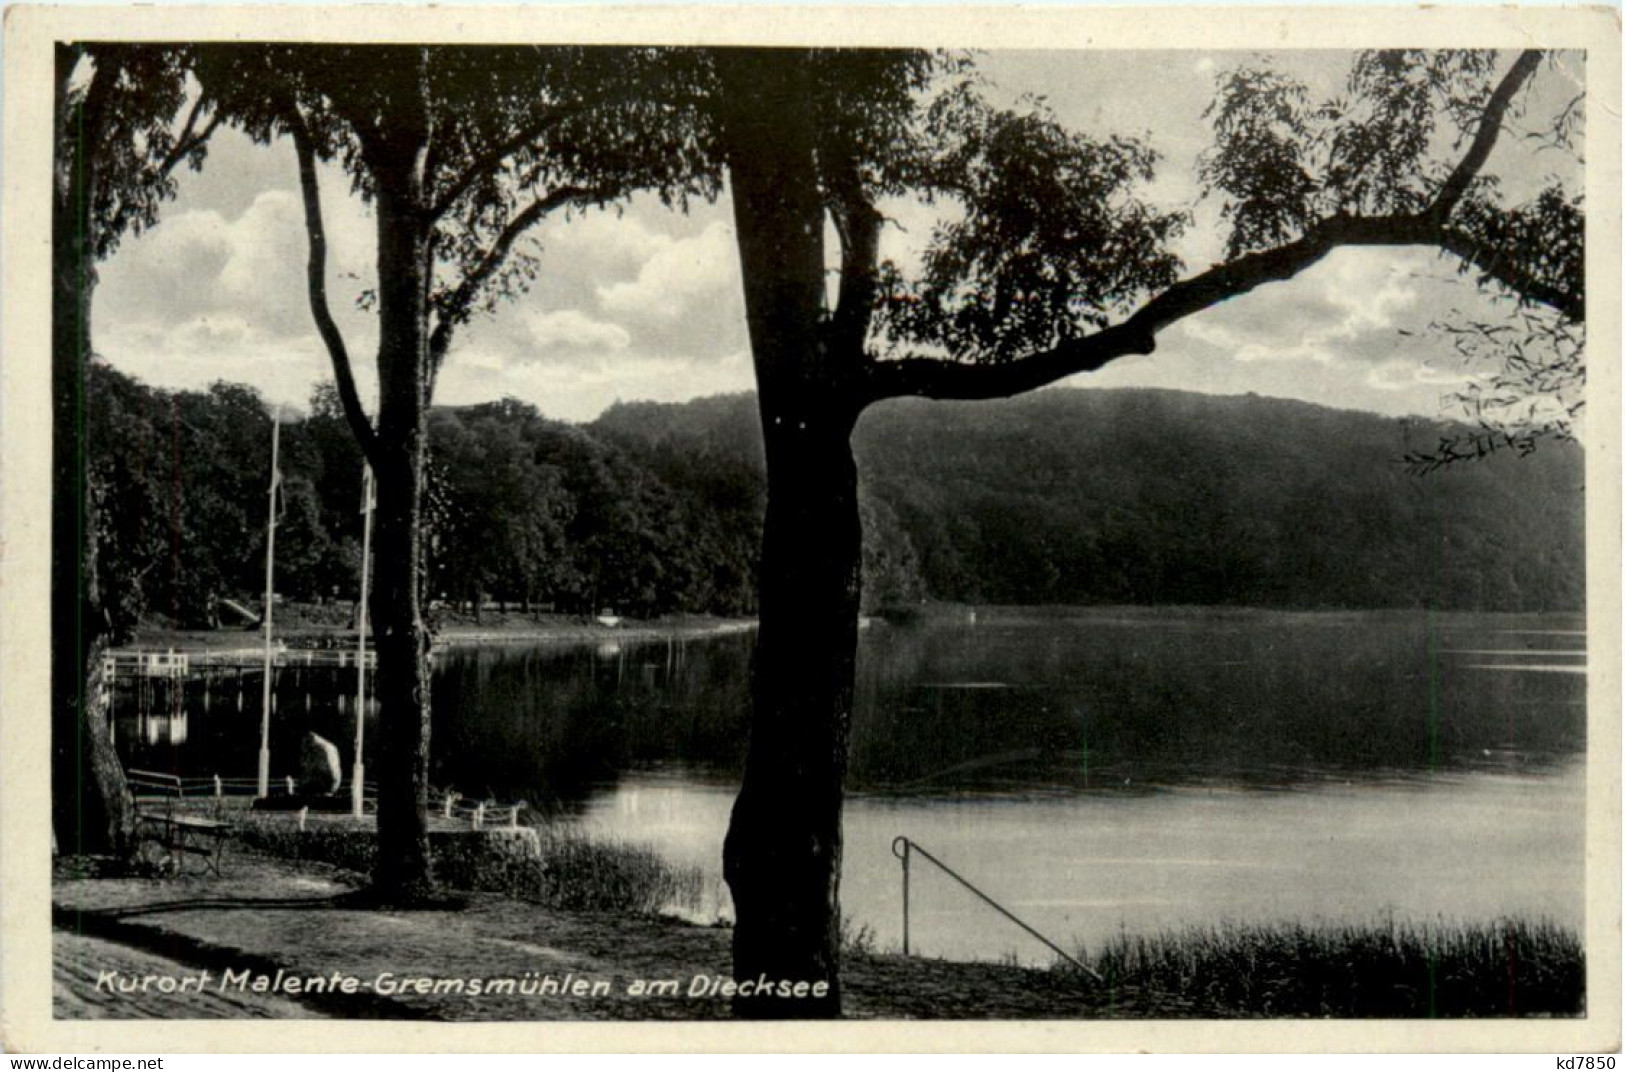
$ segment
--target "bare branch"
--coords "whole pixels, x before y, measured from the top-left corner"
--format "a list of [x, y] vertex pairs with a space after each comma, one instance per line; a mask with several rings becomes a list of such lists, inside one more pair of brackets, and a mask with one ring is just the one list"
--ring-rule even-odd
[[1483, 166], [1500, 135], [1505, 114], [1517, 92], [1538, 67], [1543, 55], [1540, 50], [1527, 50], [1522, 53], [1488, 100], [1477, 131], [1467, 151], [1446, 180], [1429, 209], [1435, 218], [1442, 221], [1454, 210]]
[[580, 110], [575, 108], [556, 108], [547, 112], [508, 139], [495, 145], [475, 159], [453, 179], [430, 210], [430, 221], [439, 220], [473, 184], [498, 166], [503, 159], [525, 147], [546, 133], [549, 129], [576, 114]]
[[296, 151], [309, 247], [307, 266], [307, 287], [313, 319], [330, 356], [341, 405], [347, 420], [365, 456], [376, 464], [376, 433], [361, 404], [345, 342], [328, 306], [325, 281], [327, 246], [318, 190], [315, 149], [308, 129], [296, 106], [289, 104], [285, 120], [291, 131]]
[[170, 151], [159, 164], [157, 178], [164, 178], [184, 159], [204, 144], [221, 124], [221, 115], [217, 112], [200, 132], [195, 128], [207, 101], [201, 93], [190, 110], [182, 129]]
[[523, 233], [558, 209], [573, 204], [582, 205], [606, 201], [612, 196], [610, 192], [566, 185], [536, 199], [507, 223], [476, 266], [467, 273], [457, 288], [438, 308], [437, 322], [430, 339], [429, 354], [431, 376], [437, 372], [449, 347], [451, 335], [456, 326], [467, 319], [481, 291], [501, 267], [514, 243]]

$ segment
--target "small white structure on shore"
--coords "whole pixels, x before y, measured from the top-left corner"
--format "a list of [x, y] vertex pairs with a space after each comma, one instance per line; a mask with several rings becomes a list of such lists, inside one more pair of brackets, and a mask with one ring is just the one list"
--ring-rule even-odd
[[307, 732], [302, 740], [300, 759], [299, 792], [306, 797], [331, 795], [339, 789], [342, 783], [342, 770], [339, 751], [334, 743], [313, 732]]

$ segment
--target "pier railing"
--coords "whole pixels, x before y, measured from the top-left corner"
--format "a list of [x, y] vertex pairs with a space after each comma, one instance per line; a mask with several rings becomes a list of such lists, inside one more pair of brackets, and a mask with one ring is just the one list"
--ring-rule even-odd
[[1098, 982], [1104, 981], [1098, 974], [1013, 913], [935, 856], [905, 836], [897, 836], [891, 843], [891, 852], [900, 860], [902, 869], [903, 933], [903, 954], [910, 955], [910, 868], [912, 857], [918, 855], [926, 860], [1000, 914], [1064, 959]]
[[[166, 773], [135, 769], [128, 769], [125, 777], [133, 793], [139, 797], [171, 797], [179, 799], [242, 797], [257, 797], [258, 778], [227, 778], [217, 774], [184, 777]], [[272, 795], [294, 795], [297, 791], [297, 779], [289, 775], [269, 782]], [[364, 785], [363, 801], [366, 811], [376, 811], [376, 784], [367, 781]]]
[[[103, 657], [105, 671], [110, 677], [161, 677], [184, 678], [195, 672], [214, 669], [225, 670], [258, 671], [264, 667], [264, 648], [245, 648], [179, 652], [172, 650], [117, 649], [107, 652]], [[364, 661], [367, 670], [376, 670], [377, 652], [369, 649], [364, 655], [348, 649], [298, 649], [276, 648], [271, 655], [273, 668], [313, 668], [350, 669]]]
[[499, 828], [517, 829], [520, 815], [527, 805], [523, 802], [508, 804], [499, 804], [493, 801], [466, 800], [454, 790], [431, 793], [431, 805], [444, 819], [465, 819], [476, 829]]
[[[217, 774], [187, 777], [139, 769], [126, 770], [126, 778], [132, 792], [139, 798], [199, 799], [237, 797], [253, 797], [257, 795], [257, 778], [226, 778]], [[454, 790], [433, 789], [430, 793], [430, 810], [443, 819], [467, 821], [474, 829], [516, 829], [526, 805], [523, 801], [509, 804], [466, 798]], [[375, 783], [365, 781], [363, 791], [363, 812], [374, 815], [377, 810], [377, 788]], [[273, 795], [294, 795], [297, 791], [296, 779], [290, 775], [270, 782]]]

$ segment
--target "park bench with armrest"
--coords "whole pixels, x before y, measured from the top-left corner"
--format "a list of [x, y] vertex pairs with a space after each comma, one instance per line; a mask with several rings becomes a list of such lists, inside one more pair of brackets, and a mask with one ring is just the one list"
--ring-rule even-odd
[[176, 808], [177, 801], [182, 797], [181, 780], [172, 776], [132, 770], [129, 774], [136, 801], [137, 838], [158, 843], [179, 873], [187, 856], [197, 856], [203, 861], [205, 869], [221, 877], [225, 839], [232, 829], [232, 824], [212, 816], [197, 814]]

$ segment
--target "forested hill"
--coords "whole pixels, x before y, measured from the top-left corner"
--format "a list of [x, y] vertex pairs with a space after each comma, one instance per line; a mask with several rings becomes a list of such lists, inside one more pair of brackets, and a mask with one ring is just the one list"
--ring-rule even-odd
[[[1220, 603], [1307, 607], [1432, 607], [1491, 609], [1578, 609], [1584, 594], [1583, 454], [1577, 446], [1555, 446], [1521, 459], [1506, 453], [1421, 476], [1397, 462], [1407, 450], [1433, 448], [1447, 426], [1254, 396], [1220, 397], [1173, 391], [1058, 389], [1004, 401], [967, 403], [891, 402], [866, 413], [854, 441], [864, 485], [869, 605], [918, 599], [997, 603]], [[679, 485], [704, 457], [734, 469], [761, 466], [753, 397], [738, 395], [677, 405], [625, 404], [610, 408], [589, 430], [634, 451]]]
[[[866, 415], [855, 438], [862, 471], [867, 606], [912, 605], [922, 599], [984, 603], [1228, 603], [1302, 607], [1579, 608], [1583, 597], [1581, 451], [1560, 445], [1413, 476], [1395, 461], [1409, 448], [1432, 448], [1442, 427], [1262, 398], [1223, 398], [1163, 391], [1059, 389], [1000, 403], [890, 402]], [[739, 394], [676, 405], [620, 404], [588, 426], [553, 422], [515, 400], [432, 411], [426, 499], [426, 582], [432, 599], [476, 604], [489, 598], [564, 612], [751, 614], [765, 489], [754, 397]], [[98, 585], [117, 628], [154, 616], [193, 626], [213, 620], [227, 599], [256, 604], [262, 592], [271, 422], [265, 402], [248, 387], [220, 383], [201, 393], [155, 390], [98, 362], [90, 368], [86, 443]], [[283, 596], [348, 602], [357, 596], [361, 543], [360, 458], [330, 386], [317, 392], [307, 416], [281, 425], [276, 584]]]

